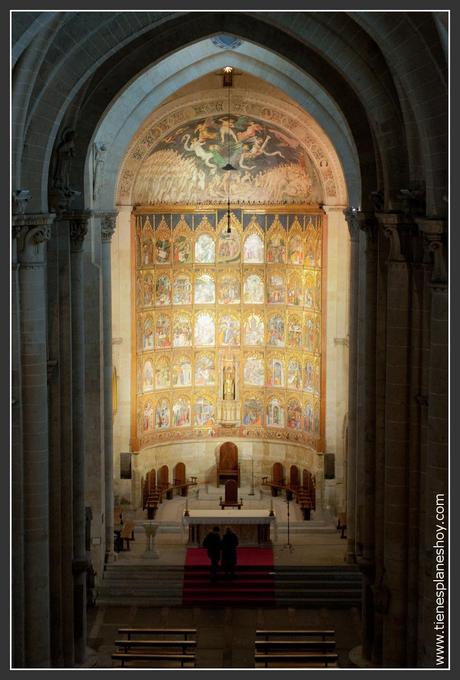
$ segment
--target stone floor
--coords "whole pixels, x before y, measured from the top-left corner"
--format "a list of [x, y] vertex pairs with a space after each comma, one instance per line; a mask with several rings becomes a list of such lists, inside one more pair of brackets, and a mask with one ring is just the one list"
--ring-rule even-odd
[[351, 667], [348, 656], [351, 649], [360, 644], [360, 618], [357, 608], [343, 609], [327, 609], [259, 608], [249, 609], [237, 608], [205, 609], [197, 607], [172, 607], [148, 608], [111, 606], [95, 608], [89, 611], [88, 633], [89, 654], [86, 666], [94, 668], [113, 668], [119, 662], [112, 662], [111, 655], [115, 650], [114, 644], [117, 634], [117, 628], [122, 626], [197, 627], [196, 664], [198, 668], [208, 669], [217, 668], [253, 668], [254, 642], [256, 628], [268, 628], [335, 627], [336, 633], [337, 649], [340, 667]]

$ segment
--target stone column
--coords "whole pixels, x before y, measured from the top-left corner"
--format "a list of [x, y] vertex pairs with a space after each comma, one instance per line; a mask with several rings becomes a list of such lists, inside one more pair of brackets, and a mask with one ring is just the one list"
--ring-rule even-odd
[[408, 529], [409, 390], [410, 301], [410, 272], [407, 257], [407, 241], [413, 228], [400, 213], [382, 213], [378, 218], [390, 243], [390, 249], [387, 268], [386, 358], [385, 419], [385, 465], [384, 546], [384, 584], [389, 596], [383, 623], [383, 665], [390, 667], [406, 666], [407, 609], [407, 551]]
[[[432, 547], [439, 542], [436, 531], [438, 525], [445, 528], [444, 537], [447, 533], [448, 473], [448, 309], [446, 241], [446, 224], [444, 220], [426, 219], [417, 221], [425, 239], [425, 246], [433, 261], [431, 286], [430, 335], [430, 347], [427, 402], [428, 436], [426, 456], [425, 509], [425, 519], [423, 540], [425, 549], [423, 589], [423, 629], [420, 633], [420, 638], [425, 640], [425, 647], [418, 649], [418, 661], [423, 666], [435, 666], [435, 632], [432, 627], [436, 612], [436, 605], [434, 585], [436, 559], [441, 555]], [[445, 519], [436, 516], [436, 494], [444, 494]], [[444, 543], [445, 572], [447, 576], [447, 539]]]
[[365, 659], [371, 659], [374, 636], [374, 612], [373, 591], [375, 572], [375, 441], [376, 391], [376, 329], [377, 299], [377, 223], [373, 214], [357, 213], [360, 227], [365, 237], [363, 277], [361, 294], [362, 306], [360, 310], [360, 358], [358, 368], [360, 378], [358, 382], [360, 386], [359, 413], [359, 427], [362, 435], [356, 439], [361, 465], [361, 483], [359, 488], [360, 522], [360, 537], [361, 551], [357, 560], [363, 576], [362, 627], [362, 652]]
[[89, 213], [74, 213], [67, 216], [70, 227], [71, 259], [71, 301], [72, 323], [72, 417], [73, 424], [72, 433], [73, 448], [72, 471], [73, 511], [73, 556], [72, 567], [74, 582], [73, 588], [74, 598], [74, 624], [75, 658], [76, 663], [83, 663], [86, 653], [86, 572], [87, 564], [85, 538], [85, 350], [83, 272], [83, 244], [88, 228]]
[[385, 413], [386, 379], [387, 375], [386, 364], [387, 285], [388, 240], [384, 234], [383, 229], [379, 228], [376, 235], [377, 241], [376, 283], [375, 356], [375, 481], [374, 504], [374, 552], [375, 576], [372, 588], [372, 595], [374, 616], [373, 625], [373, 640], [371, 658], [372, 663], [378, 666], [382, 663], [383, 618], [386, 606], [386, 591], [384, 583], [384, 516], [385, 494]]
[[24, 563], [24, 660], [26, 667], [48, 667], [50, 662], [50, 599], [49, 576], [49, 477], [48, 424], [46, 272], [46, 243], [50, 236], [50, 227], [55, 215], [45, 214], [15, 216], [15, 227], [22, 227], [18, 245], [20, 304], [23, 434]]
[[113, 523], [113, 423], [112, 400], [112, 332], [111, 285], [111, 240], [116, 228], [116, 212], [100, 213], [102, 248], [102, 286], [103, 308], [103, 344], [104, 366], [104, 456], [105, 464], [105, 525], [106, 547], [106, 560], [113, 559], [114, 528]]
[[73, 553], [73, 482], [72, 351], [72, 311], [70, 229], [68, 222], [59, 213], [51, 228], [51, 236], [47, 249], [47, 270], [48, 370], [49, 448], [50, 578], [51, 601], [50, 605], [51, 659], [53, 667], [72, 667], [75, 662], [74, 623], [74, 580], [72, 571]]
[[415, 229], [411, 240], [410, 259], [410, 316], [409, 397], [408, 411], [409, 419], [408, 481], [407, 504], [408, 508], [407, 521], [407, 560], [408, 564], [407, 579], [407, 618], [406, 665], [412, 667], [417, 667], [418, 625], [419, 597], [420, 593], [419, 568], [420, 528], [423, 524], [424, 499], [422, 497], [421, 474], [422, 468], [422, 424], [426, 417], [426, 387], [424, 387], [424, 320], [427, 292], [425, 282], [427, 265], [424, 260], [423, 239], [418, 229]]
[[348, 436], [346, 478], [347, 520], [347, 561], [351, 563], [355, 562], [356, 545], [356, 484], [357, 462], [356, 454], [357, 438], [357, 371], [358, 349], [358, 300], [359, 278], [359, 222], [357, 218], [357, 210], [353, 208], [346, 208], [344, 212], [350, 232], [350, 295], [349, 318], [349, 386], [348, 409]]
[[17, 240], [20, 235], [22, 226], [15, 226], [15, 217], [13, 223], [11, 252], [12, 256], [12, 285], [11, 298], [12, 304], [11, 317], [11, 371], [12, 403], [11, 407], [12, 425], [12, 467], [11, 471], [12, 489], [12, 527], [11, 536], [12, 558], [12, 571], [11, 575], [12, 583], [12, 663], [14, 668], [23, 667], [25, 663], [24, 656], [24, 533], [23, 464], [21, 382], [20, 333], [19, 265], [17, 255]]
[[345, 450], [344, 423], [348, 408], [348, 320], [350, 275], [349, 270], [349, 232], [343, 212], [344, 206], [326, 206], [322, 207], [327, 217], [327, 226], [325, 234], [327, 238], [327, 279], [325, 283], [326, 303], [323, 313], [327, 329], [327, 342], [323, 359], [326, 368], [325, 391], [325, 398], [327, 418], [325, 420], [325, 451], [335, 454], [335, 483], [326, 482], [327, 495], [324, 499], [334, 513], [346, 512], [346, 503], [344, 483], [345, 479]]

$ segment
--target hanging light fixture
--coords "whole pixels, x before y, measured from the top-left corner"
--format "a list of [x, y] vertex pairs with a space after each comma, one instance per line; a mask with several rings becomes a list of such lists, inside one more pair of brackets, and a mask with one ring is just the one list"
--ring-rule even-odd
[[[233, 67], [227, 66], [222, 70], [224, 71], [223, 86], [228, 88], [228, 114], [227, 118], [228, 124], [228, 129], [230, 129], [230, 89], [232, 86], [232, 77]], [[231, 176], [229, 176], [227, 184], [227, 223], [226, 234], [231, 234], [231, 223], [230, 200], [230, 184]], [[230, 135], [227, 131], [227, 162], [225, 166], [221, 169], [228, 172], [234, 171], [235, 167], [230, 162]]]

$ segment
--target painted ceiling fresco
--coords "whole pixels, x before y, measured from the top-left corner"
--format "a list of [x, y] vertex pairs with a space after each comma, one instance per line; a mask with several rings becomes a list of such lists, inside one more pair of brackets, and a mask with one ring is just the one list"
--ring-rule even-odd
[[[307, 153], [297, 139], [290, 136], [276, 126], [253, 117], [221, 114], [192, 121], [177, 128], [163, 139], [144, 162], [137, 177], [133, 201], [138, 204], [224, 202], [230, 194], [232, 201], [248, 203], [320, 203], [322, 194], [319, 179]], [[229, 161], [236, 170], [230, 172], [222, 169]]]

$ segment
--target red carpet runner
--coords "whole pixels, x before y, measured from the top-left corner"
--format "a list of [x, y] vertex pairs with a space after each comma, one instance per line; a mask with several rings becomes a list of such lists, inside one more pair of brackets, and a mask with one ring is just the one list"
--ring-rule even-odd
[[250, 548], [240, 547], [237, 551], [237, 565], [234, 579], [227, 579], [223, 573], [219, 573], [218, 582], [210, 582], [210, 563], [205, 548], [191, 548], [187, 549], [184, 571], [183, 600], [183, 605], [206, 606], [259, 606], [274, 605], [275, 599], [273, 569], [273, 553], [271, 548]]

